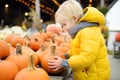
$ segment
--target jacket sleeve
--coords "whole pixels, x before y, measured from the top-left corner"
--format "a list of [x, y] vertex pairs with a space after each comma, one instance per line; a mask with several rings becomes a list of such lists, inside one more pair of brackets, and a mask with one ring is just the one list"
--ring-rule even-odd
[[100, 40], [96, 37], [99, 37], [92, 34], [82, 34], [82, 38], [80, 40], [80, 53], [77, 55], [72, 56], [68, 59], [68, 63], [69, 65], [72, 69], [81, 68], [82, 69], [87, 67], [91, 65], [92, 65], [93, 61], [94, 63], [97, 56], [98, 52], [98, 51], [100, 47], [100, 41], [99, 43]]
[[65, 54], [64, 52], [64, 56], [66, 59], [70, 58], [71, 54], [71, 50], [68, 50]]

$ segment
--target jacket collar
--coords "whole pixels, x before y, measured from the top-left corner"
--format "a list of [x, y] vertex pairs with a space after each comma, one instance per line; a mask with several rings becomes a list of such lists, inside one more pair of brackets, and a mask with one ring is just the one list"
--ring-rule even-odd
[[73, 39], [77, 33], [77, 32], [86, 27], [98, 26], [98, 24], [97, 23], [89, 22], [80, 22], [79, 24], [69, 30], [68, 32], [71, 36]]

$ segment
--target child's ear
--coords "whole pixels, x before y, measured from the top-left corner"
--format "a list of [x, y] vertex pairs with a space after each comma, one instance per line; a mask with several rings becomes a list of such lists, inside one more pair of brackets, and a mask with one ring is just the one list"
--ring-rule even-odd
[[78, 21], [78, 17], [74, 15], [73, 18], [76, 23]]

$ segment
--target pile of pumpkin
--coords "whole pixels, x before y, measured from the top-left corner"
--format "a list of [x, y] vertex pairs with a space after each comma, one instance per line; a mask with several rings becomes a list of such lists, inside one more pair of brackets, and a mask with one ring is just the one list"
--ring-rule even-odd
[[50, 80], [49, 75], [50, 74], [54, 75], [59, 74], [62, 72], [63, 72], [64, 69], [61, 69], [57, 71], [54, 71], [48, 67], [48, 60], [54, 59], [53, 56], [56, 55], [61, 56], [59, 57], [64, 58], [64, 54], [70, 47], [69, 42], [70, 44], [71, 39], [70, 36], [63, 33], [61, 28], [55, 26], [55, 25], [51, 25], [47, 28], [46, 32], [42, 32], [34, 33], [34, 34], [30, 36], [25, 36], [23, 39], [21, 36], [14, 34], [10, 34], [4, 39], [6, 40], [0, 40], [0, 80]]

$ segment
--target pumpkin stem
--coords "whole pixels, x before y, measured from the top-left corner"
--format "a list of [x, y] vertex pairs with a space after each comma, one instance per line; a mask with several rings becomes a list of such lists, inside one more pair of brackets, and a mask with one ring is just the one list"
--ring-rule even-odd
[[33, 54], [30, 54], [28, 58], [28, 70], [31, 70], [29, 71], [34, 70], [37, 68], [34, 66], [34, 59]]
[[52, 47], [51, 45], [51, 55], [53, 55], [54, 57], [55, 53], [56, 47], [54, 44]]
[[54, 36], [51, 37], [53, 38], [51, 38], [53, 43], [55, 43]]
[[27, 40], [25, 44], [25, 46], [29, 47], [30, 43], [30, 38], [27, 34], [25, 37], [24, 35], [24, 39], [26, 39]]
[[16, 44], [16, 53], [17, 55], [22, 54], [22, 48], [21, 44]]
[[45, 51], [46, 47], [44, 44], [40, 44], [41, 48], [41, 51]]

